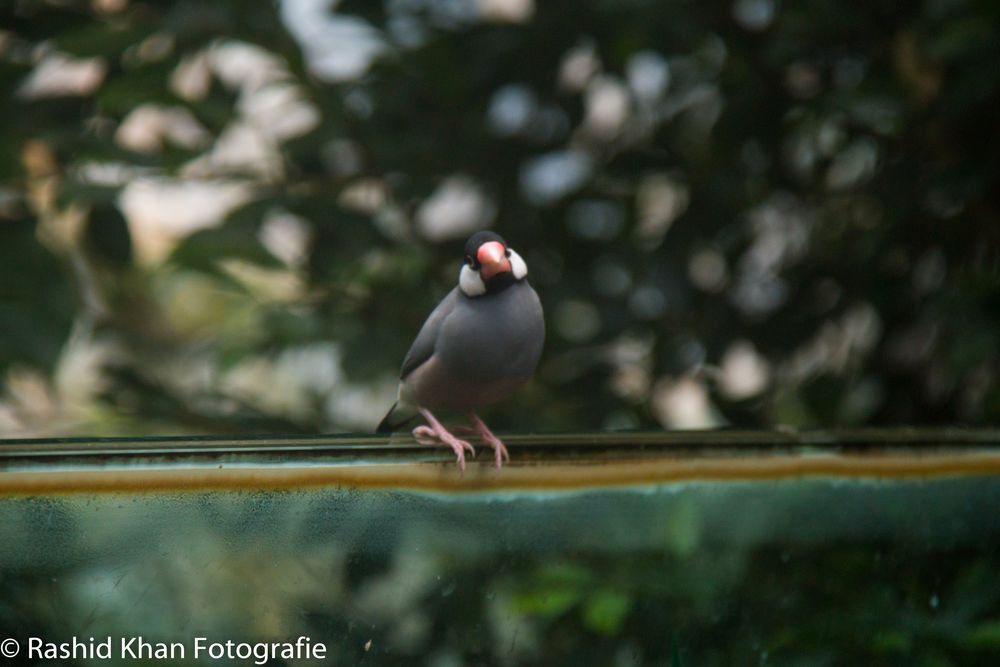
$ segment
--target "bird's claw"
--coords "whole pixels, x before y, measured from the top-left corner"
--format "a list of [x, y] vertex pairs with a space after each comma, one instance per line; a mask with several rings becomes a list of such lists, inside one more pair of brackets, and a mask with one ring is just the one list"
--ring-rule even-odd
[[489, 436], [483, 435], [483, 439], [493, 448], [495, 456], [495, 467], [500, 471], [503, 462], [510, 463], [510, 455], [504, 443], [491, 433]]
[[430, 445], [440, 443], [450, 447], [456, 455], [457, 463], [461, 471], [465, 471], [465, 453], [468, 452], [472, 458], [475, 458], [476, 452], [473, 446], [469, 442], [457, 438], [442, 427], [440, 430], [434, 428], [426, 425], [422, 425], [413, 429], [413, 435], [420, 444], [425, 444]]
[[[497, 470], [501, 468], [503, 462], [510, 463], [510, 455], [504, 443], [486, 428], [482, 429], [458, 425], [449, 428], [452, 433], [468, 436], [478, 436], [494, 450]], [[428, 434], [433, 432], [429, 427], [419, 427], [427, 429]]]
[[504, 461], [510, 463], [510, 455], [505, 445], [486, 425], [477, 415], [471, 412], [468, 416], [473, 425], [472, 431], [494, 450], [495, 460], [495, 467], [500, 470]]
[[428, 426], [422, 425], [413, 429], [412, 433], [415, 439], [421, 444], [428, 445], [432, 445], [440, 442], [435, 432]]

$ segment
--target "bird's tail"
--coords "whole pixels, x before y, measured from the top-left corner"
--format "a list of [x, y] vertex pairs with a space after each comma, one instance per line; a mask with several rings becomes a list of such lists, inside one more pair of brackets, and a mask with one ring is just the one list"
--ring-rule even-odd
[[376, 433], [391, 433], [398, 430], [417, 416], [416, 412], [403, 406], [397, 401], [388, 412], [376, 428]]

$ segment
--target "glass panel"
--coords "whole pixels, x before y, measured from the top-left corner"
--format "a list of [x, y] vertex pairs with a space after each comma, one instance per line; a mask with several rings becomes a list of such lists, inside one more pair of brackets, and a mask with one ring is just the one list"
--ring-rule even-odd
[[992, 433], [889, 433], [875, 446], [862, 433], [798, 438], [752, 434], [569, 436], [556, 439], [511, 438], [515, 462], [498, 474], [482, 458], [462, 475], [441, 451], [368, 439], [78, 441], [9, 443], [0, 447], [0, 638], [17, 640], [22, 661], [97, 664], [105, 651], [118, 663], [170, 654], [200, 664], [241, 664], [518, 664], [669, 665], [798, 664], [964, 664], [993, 660], [1000, 649], [1000, 513], [1000, 453]]

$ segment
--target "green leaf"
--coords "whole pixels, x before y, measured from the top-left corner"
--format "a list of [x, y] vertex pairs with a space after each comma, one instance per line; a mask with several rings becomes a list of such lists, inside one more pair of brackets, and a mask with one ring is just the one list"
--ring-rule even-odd
[[49, 370], [54, 367], [63, 344], [68, 336], [75, 312], [75, 293], [63, 265], [36, 240], [34, 223], [27, 221], [0, 224], [0, 247], [4, 247], [4, 259], [0, 264], [0, 330], [3, 334], [0, 350], [0, 373], [12, 364], [26, 364]]
[[589, 598], [584, 605], [583, 614], [584, 625], [593, 632], [606, 636], [614, 636], [619, 632], [626, 619], [632, 604], [631, 598], [617, 591], [605, 590], [597, 593]]
[[578, 604], [582, 597], [582, 591], [568, 589], [539, 591], [515, 597], [513, 607], [516, 612], [522, 615], [529, 615], [540, 616], [544, 618], [554, 618], [563, 614]]
[[981, 623], [970, 629], [963, 638], [963, 642], [971, 648], [980, 649], [996, 649], [1000, 648], [1000, 619], [992, 619]]

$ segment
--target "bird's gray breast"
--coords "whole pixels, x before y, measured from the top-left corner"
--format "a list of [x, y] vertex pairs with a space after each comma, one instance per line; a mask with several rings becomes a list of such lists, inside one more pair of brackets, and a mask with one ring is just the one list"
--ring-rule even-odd
[[525, 280], [517, 283], [502, 291], [473, 298], [463, 297], [443, 324], [435, 352], [450, 374], [475, 383], [497, 383], [514, 386], [527, 380], [535, 370], [544, 344], [544, 321], [541, 305], [536, 293]]

